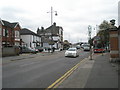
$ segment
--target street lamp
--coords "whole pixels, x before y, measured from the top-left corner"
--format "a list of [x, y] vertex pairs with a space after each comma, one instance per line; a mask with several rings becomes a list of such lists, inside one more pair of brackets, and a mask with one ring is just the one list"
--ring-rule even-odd
[[50, 13], [51, 15], [51, 26], [53, 23], [53, 14], [54, 12], [56, 17], [58, 14], [57, 15], [57, 11], [53, 11], [53, 7], [51, 7], [51, 11], [46, 13]]
[[51, 27], [52, 25], [51, 30], [51, 51], [53, 47], [53, 40], [52, 36], [53, 30], [53, 25], [52, 27], [53, 23], [53, 14], [54, 12], [56, 17], [58, 15], [57, 12], [58, 11], [53, 11], [53, 7], [51, 7], [51, 11], [46, 13], [50, 13], [51, 15]]

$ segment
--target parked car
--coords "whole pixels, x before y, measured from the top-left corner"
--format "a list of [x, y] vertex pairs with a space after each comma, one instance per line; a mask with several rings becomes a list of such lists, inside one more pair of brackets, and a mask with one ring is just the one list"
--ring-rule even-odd
[[32, 53], [36, 54], [38, 52], [36, 50], [29, 47], [22, 47], [22, 53]]
[[41, 52], [45, 49], [43, 47], [39, 46], [35, 47], [35, 49], [36, 49], [40, 52]]
[[31, 48], [31, 49], [36, 51], [37, 54], [39, 51], [39, 50], [35, 48]]
[[79, 56], [78, 51], [76, 48], [68, 48], [70, 49], [66, 50], [65, 55], [65, 57], [70, 56], [68, 57], [72, 56], [70, 57], [75, 57]]
[[94, 47], [93, 51], [95, 52], [93, 53], [100, 53], [105, 52], [105, 49], [101, 47], [102, 48]]

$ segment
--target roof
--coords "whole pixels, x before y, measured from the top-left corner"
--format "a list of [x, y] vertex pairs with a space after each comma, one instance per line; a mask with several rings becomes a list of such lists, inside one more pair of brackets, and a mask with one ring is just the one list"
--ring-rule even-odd
[[45, 29], [44, 29], [42, 26], [40, 30], [38, 27], [37, 32], [39, 35], [45, 35], [47, 33], [52, 33], [53, 36], [55, 36], [59, 34], [59, 30], [60, 28], [63, 32], [63, 28], [59, 26], [56, 26], [56, 23], [52, 23], [54, 24]]
[[59, 26], [55, 26], [53, 25], [51, 26], [47, 28], [46, 27], [46, 32], [52, 33], [51, 32], [54, 34], [58, 34], [59, 32], [60, 27], [61, 29], [63, 28]]
[[37, 34], [30, 30], [26, 28], [22, 28], [24, 29], [20, 30], [20, 35], [32, 35], [39, 36], [39, 37], [41, 36]]
[[15, 26], [18, 25], [18, 22], [12, 23], [9, 22], [4, 20], [1, 20], [2, 24], [7, 27], [13, 28], [17, 27]]

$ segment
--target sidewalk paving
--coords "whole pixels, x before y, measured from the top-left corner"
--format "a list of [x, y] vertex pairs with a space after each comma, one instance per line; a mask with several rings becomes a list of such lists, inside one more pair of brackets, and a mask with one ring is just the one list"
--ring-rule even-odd
[[82, 63], [74, 72], [75, 73], [72, 73], [61, 85], [60, 84], [58, 88], [111, 88], [115, 89], [113, 88], [118, 88], [118, 64], [113, 63], [115, 64], [109, 62], [109, 53], [107, 53], [102, 56], [101, 54], [97, 54], [93, 55], [93, 60], [86, 59], [85, 62]]
[[7, 61], [12, 61], [25, 59], [30, 58], [38, 57], [39, 56], [43, 56], [54, 55], [60, 53], [62, 51], [56, 51], [52, 53], [46, 52], [41, 52], [36, 54], [26, 53], [21, 54], [18, 56], [14, 56], [2, 57], [2, 60]]

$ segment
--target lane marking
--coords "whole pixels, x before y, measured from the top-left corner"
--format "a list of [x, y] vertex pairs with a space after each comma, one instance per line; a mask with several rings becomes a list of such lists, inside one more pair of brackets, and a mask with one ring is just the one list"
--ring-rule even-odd
[[76, 70], [81, 63], [86, 61], [86, 58], [82, 60], [68, 71], [62, 76], [52, 84], [47, 88], [44, 90], [50, 90], [52, 88], [56, 88], [68, 77]]

